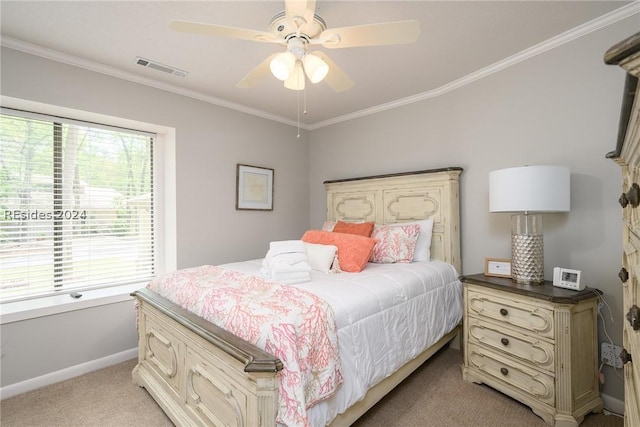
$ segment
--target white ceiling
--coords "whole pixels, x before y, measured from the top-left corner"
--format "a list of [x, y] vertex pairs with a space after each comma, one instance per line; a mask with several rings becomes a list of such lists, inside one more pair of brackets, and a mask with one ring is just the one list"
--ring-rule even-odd
[[[201, 22], [266, 31], [271, 17], [284, 9], [283, 1], [11, 1], [1, 0], [0, 5], [2, 44], [11, 47], [169, 90], [290, 124], [297, 122], [299, 92], [285, 89], [280, 82], [271, 76], [252, 89], [238, 89], [235, 84], [270, 54], [285, 50], [280, 45], [173, 32], [168, 23], [175, 19]], [[396, 105], [433, 96], [465, 82], [624, 17], [640, 12], [639, 4], [626, 1], [317, 1], [316, 13], [324, 19], [328, 28], [411, 19], [419, 20], [422, 31], [416, 43], [407, 45], [330, 49], [322, 48], [356, 83], [347, 92], [335, 93], [324, 83], [308, 84], [305, 94], [307, 115], [300, 115], [301, 127], [311, 129]], [[187, 71], [189, 76], [181, 78], [136, 65], [137, 55]]]

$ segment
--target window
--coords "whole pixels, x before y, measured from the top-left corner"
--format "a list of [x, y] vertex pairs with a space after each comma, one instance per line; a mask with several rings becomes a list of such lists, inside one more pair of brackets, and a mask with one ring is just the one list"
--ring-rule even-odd
[[52, 295], [59, 292], [70, 293], [95, 288], [149, 281], [156, 271], [154, 252], [154, 135], [147, 133], [3, 109], [0, 118], [0, 302]]

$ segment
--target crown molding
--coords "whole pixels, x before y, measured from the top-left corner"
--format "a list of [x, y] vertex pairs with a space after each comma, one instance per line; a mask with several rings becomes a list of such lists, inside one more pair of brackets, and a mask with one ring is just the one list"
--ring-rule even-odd
[[486, 67], [432, 90], [373, 107], [312, 124], [308, 126], [308, 131], [328, 126], [411, 104], [440, 96], [462, 87], [555, 48], [624, 19], [640, 12], [640, 1], [635, 1], [631, 3], [602, 16], [549, 39]]
[[92, 71], [158, 89], [192, 98], [201, 101], [241, 112], [292, 126], [298, 126], [298, 122], [243, 105], [231, 102], [220, 98], [204, 95], [198, 92], [182, 88], [172, 84], [141, 76], [121, 69], [67, 54], [7, 36], [1, 36], [0, 45], [9, 48], [31, 54], [58, 62]]
[[13, 49], [92, 71], [188, 97], [212, 104], [299, 128], [309, 131], [411, 104], [443, 95], [550, 50], [636, 14], [640, 12], [640, 1], [635, 1], [620, 8], [561, 34], [540, 43], [511, 56], [437, 88], [418, 94], [323, 121], [307, 125], [240, 104], [234, 103], [220, 98], [204, 95], [198, 92], [186, 89], [167, 83], [144, 77], [110, 66], [59, 52], [20, 40], [4, 36], [0, 40], [0, 45]]

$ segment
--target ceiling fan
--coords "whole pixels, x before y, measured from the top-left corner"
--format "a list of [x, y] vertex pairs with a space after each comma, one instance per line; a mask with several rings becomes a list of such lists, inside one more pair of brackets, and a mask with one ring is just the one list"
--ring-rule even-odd
[[344, 92], [353, 86], [353, 81], [323, 51], [310, 51], [311, 46], [319, 45], [329, 49], [400, 44], [415, 42], [420, 33], [419, 21], [412, 20], [362, 25], [327, 29], [325, 21], [315, 13], [316, 0], [285, 0], [285, 10], [277, 14], [271, 19], [268, 32], [178, 20], [171, 21], [170, 28], [176, 31], [210, 35], [268, 43], [279, 44], [286, 47], [286, 51], [270, 55], [240, 81], [237, 86], [243, 88], [253, 87], [265, 78], [270, 72], [277, 78], [283, 81], [286, 88], [297, 90], [304, 90], [306, 77], [314, 84], [324, 80], [335, 92]]

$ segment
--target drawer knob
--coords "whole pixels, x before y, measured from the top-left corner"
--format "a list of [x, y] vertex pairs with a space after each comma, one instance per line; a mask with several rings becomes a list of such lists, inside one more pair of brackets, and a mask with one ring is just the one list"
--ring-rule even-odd
[[637, 183], [633, 183], [632, 185], [626, 193], [622, 193], [619, 199], [619, 203], [623, 209], [630, 204], [635, 208], [640, 204], [640, 187]]
[[633, 208], [637, 207], [640, 203], [640, 187], [637, 183], [633, 183], [631, 187], [626, 194], [626, 197], [629, 202]]
[[640, 309], [637, 305], [633, 305], [628, 312], [626, 316], [626, 317], [630, 324], [633, 330], [636, 331], [640, 330]]
[[619, 200], [618, 201], [621, 207], [624, 208], [628, 205], [629, 202], [627, 198], [625, 193], [623, 192], [619, 198]]
[[501, 308], [500, 311], [499, 311], [502, 316], [507, 316], [508, 314], [508, 310], [504, 308]]
[[503, 367], [503, 368], [500, 369], [501, 374], [505, 376], [508, 375], [508, 369]]
[[619, 272], [618, 275], [618, 276], [623, 283], [624, 283], [628, 280], [629, 276], [629, 274], [626, 268], [622, 267]]
[[509, 344], [509, 340], [506, 338], [501, 338], [501, 343], [505, 346], [507, 346]]

